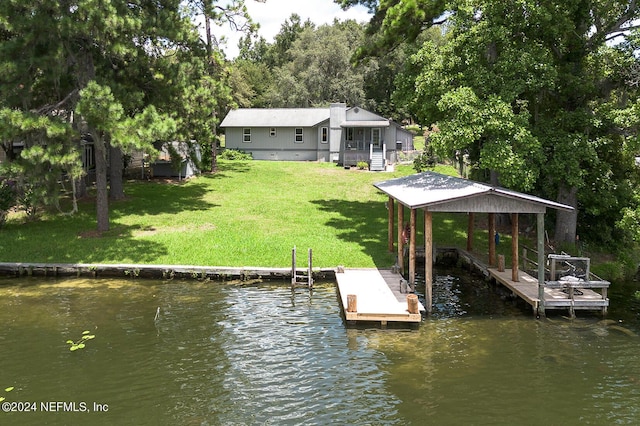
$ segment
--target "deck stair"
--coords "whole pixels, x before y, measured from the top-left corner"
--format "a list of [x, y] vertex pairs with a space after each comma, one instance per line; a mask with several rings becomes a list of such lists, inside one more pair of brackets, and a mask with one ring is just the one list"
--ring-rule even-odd
[[374, 150], [371, 155], [370, 166], [370, 171], [384, 171], [385, 169], [385, 162], [384, 153], [382, 150], [378, 151]]

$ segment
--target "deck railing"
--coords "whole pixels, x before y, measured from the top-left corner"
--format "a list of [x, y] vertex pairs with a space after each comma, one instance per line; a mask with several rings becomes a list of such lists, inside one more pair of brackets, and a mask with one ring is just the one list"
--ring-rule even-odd
[[[575, 257], [564, 253], [558, 254], [549, 254], [545, 256], [549, 261], [549, 267], [545, 266], [545, 281], [542, 285], [547, 288], [557, 289], [561, 289], [568, 294], [569, 299], [574, 300], [576, 294], [581, 294], [580, 289], [600, 290], [599, 294], [603, 300], [607, 300], [607, 295], [610, 282], [606, 281], [590, 271], [590, 259], [586, 257]], [[522, 253], [523, 265], [523, 270], [527, 271], [532, 264], [537, 271], [538, 263], [528, 257], [529, 252], [535, 253], [537, 259], [538, 251], [525, 246]], [[562, 265], [567, 267], [563, 270], [559, 270]], [[603, 313], [606, 312], [606, 305], [603, 309]], [[583, 264], [580, 266], [575, 266], [578, 264]]]

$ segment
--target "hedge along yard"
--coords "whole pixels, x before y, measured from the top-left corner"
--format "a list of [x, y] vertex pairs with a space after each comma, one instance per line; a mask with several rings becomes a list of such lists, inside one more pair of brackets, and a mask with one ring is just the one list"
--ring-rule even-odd
[[[219, 161], [219, 173], [202, 175], [184, 182], [130, 181], [125, 186], [126, 200], [110, 203], [110, 230], [98, 236], [96, 232], [94, 200], [81, 201], [79, 214], [71, 216], [50, 213], [42, 215], [36, 222], [26, 222], [20, 214], [13, 215], [1, 231], [0, 258], [5, 262], [70, 263], [124, 263], [248, 267], [290, 267], [292, 246], [298, 247], [298, 267], [305, 267], [307, 262], [306, 250], [312, 247], [314, 267], [389, 267], [395, 263], [395, 254], [387, 252], [387, 198], [373, 187], [372, 183], [413, 173], [411, 166], [400, 166], [392, 173], [349, 170], [326, 163], [252, 161]], [[466, 231], [466, 215], [435, 216], [434, 242], [449, 245], [464, 245]], [[481, 245], [483, 236], [477, 235], [478, 241]]]

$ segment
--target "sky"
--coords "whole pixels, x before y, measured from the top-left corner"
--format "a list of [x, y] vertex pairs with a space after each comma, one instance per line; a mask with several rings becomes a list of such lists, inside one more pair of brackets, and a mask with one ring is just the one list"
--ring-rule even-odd
[[[331, 24], [335, 18], [341, 21], [351, 19], [361, 22], [368, 22], [371, 17], [366, 8], [362, 6], [353, 7], [344, 12], [333, 0], [267, 0], [263, 3], [252, 0], [245, 0], [248, 12], [254, 22], [259, 23], [260, 27], [258, 34], [271, 43], [274, 37], [280, 30], [283, 23], [294, 13], [299, 14], [303, 23], [308, 19], [318, 26], [326, 23]], [[228, 27], [230, 26], [226, 24], [221, 27], [216, 27], [214, 32], [218, 38], [224, 35], [227, 39], [226, 45], [223, 49], [229, 59], [235, 58], [238, 53], [237, 44], [241, 35]]]

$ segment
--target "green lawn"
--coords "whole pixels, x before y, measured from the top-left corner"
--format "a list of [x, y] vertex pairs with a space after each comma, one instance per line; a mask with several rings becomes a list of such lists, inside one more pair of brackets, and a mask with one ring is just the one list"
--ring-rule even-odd
[[[306, 250], [310, 247], [314, 252], [314, 266], [387, 267], [395, 263], [395, 256], [387, 252], [387, 222], [386, 197], [373, 187], [372, 183], [414, 173], [409, 166], [400, 166], [394, 173], [377, 173], [344, 169], [327, 163], [253, 161], [239, 162], [220, 161], [220, 172], [214, 175], [204, 175], [184, 183], [128, 182], [126, 188], [127, 200], [111, 204], [111, 230], [100, 236], [95, 236], [95, 207], [92, 201], [81, 202], [79, 214], [73, 216], [49, 215], [36, 222], [26, 223], [19, 217], [13, 217], [0, 232], [0, 260], [11, 262], [45, 262], [122, 263], [281, 267], [290, 265], [291, 250], [294, 245], [300, 249], [299, 266], [306, 266]], [[466, 237], [466, 215], [435, 215], [434, 240], [437, 245], [463, 245]], [[485, 244], [486, 234], [477, 231], [478, 248]], [[439, 171], [452, 172], [447, 167]]]

